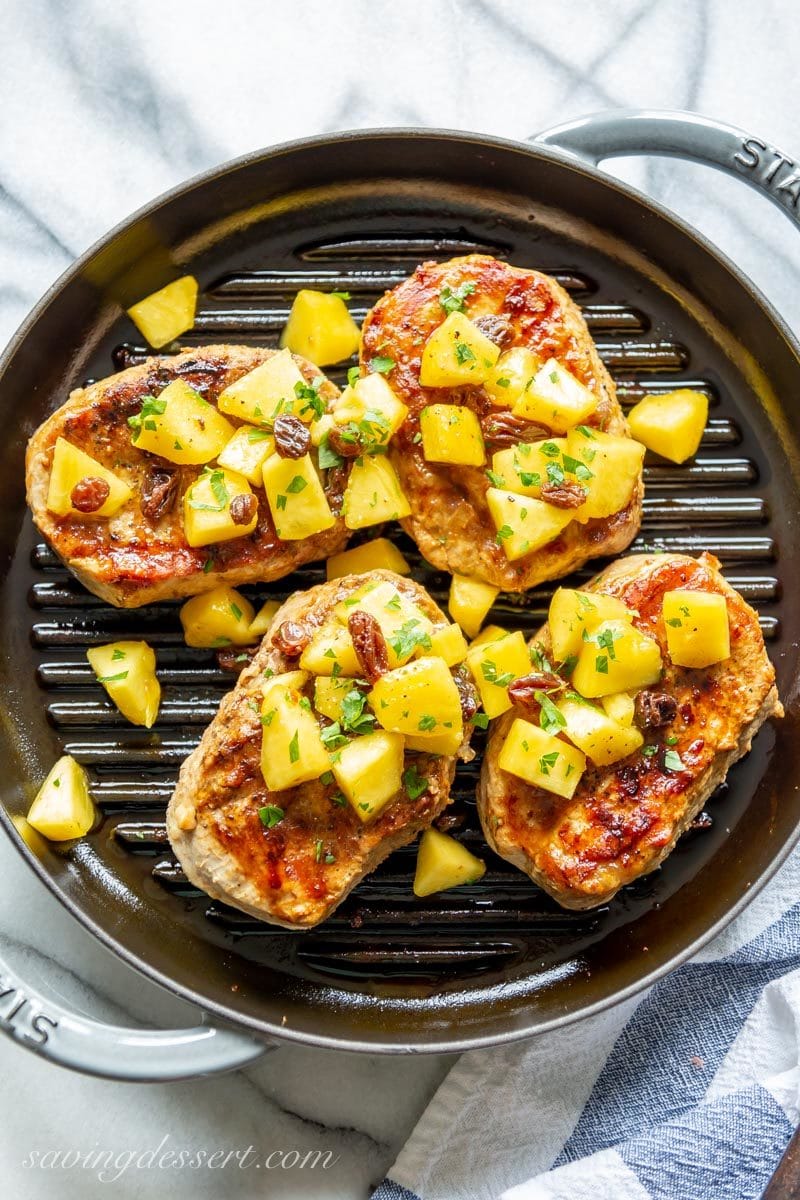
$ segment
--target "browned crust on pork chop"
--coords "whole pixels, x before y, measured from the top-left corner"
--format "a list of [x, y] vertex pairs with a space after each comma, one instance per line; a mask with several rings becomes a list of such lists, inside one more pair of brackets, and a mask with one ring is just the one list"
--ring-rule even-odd
[[[288, 620], [311, 632], [324, 624], [340, 601], [365, 584], [365, 575], [343, 577], [291, 596], [277, 613], [251, 664], [244, 669], [235, 689], [223, 698], [219, 712], [183, 766], [167, 812], [167, 828], [172, 846], [190, 881], [215, 898], [271, 923], [291, 928], [311, 927], [328, 917], [357, 883], [396, 848], [411, 842], [447, 807], [456, 757], [406, 753], [406, 762], [428, 781], [428, 788], [414, 801], [401, 791], [374, 819], [364, 824], [349, 804], [341, 806], [333, 802], [336, 784], [317, 781], [279, 792], [268, 792], [261, 771], [261, 711], [266, 669], [277, 674], [297, 667], [273, 646], [273, 635]], [[374, 571], [370, 578], [390, 580], [401, 594], [412, 599], [437, 628], [447, 624], [446, 618], [421, 585], [387, 571]], [[274, 802], [286, 813], [280, 823], [266, 830], [259, 819], [259, 808]], [[471, 726], [467, 723], [461, 753], [467, 754]]]
[[[524, 714], [513, 708], [492, 724], [480, 778], [478, 808], [486, 839], [497, 853], [517, 866], [567, 909], [591, 908], [609, 901], [623, 885], [659, 867], [736, 761], [748, 752], [757, 730], [770, 717], [784, 714], [775, 683], [775, 671], [767, 656], [756, 613], [719, 573], [717, 560], [706, 553], [697, 560], [677, 554], [629, 556], [611, 565], [586, 586], [586, 590], [613, 595], [638, 612], [633, 624], [658, 639], [665, 662], [664, 678], [657, 688], [677, 701], [677, 716], [667, 727], [646, 731], [646, 741], [658, 748], [649, 758], [640, 751], [604, 769], [588, 765], [572, 800], [564, 800], [499, 768], [498, 755], [514, 718]], [[682, 669], [669, 663], [661, 607], [665, 590], [686, 589], [722, 593], [727, 601], [731, 642], [731, 658], [706, 669]], [[677, 752], [685, 769], [677, 772], [665, 768], [665, 746]], [[548, 653], [550, 637], [546, 626], [531, 639]]]
[[[345, 546], [349, 535], [340, 517], [330, 529], [302, 541], [282, 542], [276, 535], [263, 488], [253, 488], [259, 504], [259, 522], [253, 534], [215, 545], [192, 549], [186, 541], [181, 516], [181, 497], [202, 471], [201, 466], [176, 466], [133, 446], [127, 418], [139, 412], [144, 397], [157, 394], [176, 378], [184, 380], [212, 404], [226, 387], [269, 359], [277, 351], [240, 346], [215, 345], [148, 360], [108, 378], [72, 392], [67, 402], [45, 421], [30, 439], [26, 460], [27, 499], [37, 527], [62, 560], [89, 590], [117, 607], [136, 607], [155, 601], [192, 595], [224, 582], [233, 585], [281, 579], [302, 564], [334, 554]], [[54, 516], [46, 507], [53, 448], [60, 435], [118, 474], [133, 490], [134, 495], [112, 518], [96, 520]], [[159, 464], [178, 474], [176, 501], [158, 521], [151, 521], [142, 513], [142, 489], [146, 473]], [[321, 473], [332, 511], [340, 512], [345, 479], [340, 468]], [[300, 371], [309, 382], [320, 377], [320, 370], [304, 359], [294, 356]], [[327, 379], [319, 391], [330, 407], [340, 393]]]
[[585, 423], [617, 436], [630, 435], [611, 380], [576, 304], [555, 280], [539, 271], [516, 268], [485, 255], [472, 255], [443, 263], [425, 262], [409, 278], [384, 296], [367, 316], [362, 335], [361, 360], [366, 366], [374, 357], [388, 357], [397, 364], [387, 377], [397, 395], [409, 408], [409, 418], [391, 441], [390, 455], [413, 511], [402, 523], [429, 562], [440, 569], [484, 579], [507, 591], [523, 591], [544, 581], [564, 576], [591, 558], [621, 553], [630, 544], [640, 527], [643, 490], [641, 475], [627, 509], [612, 516], [583, 523], [572, 522], [554, 541], [526, 557], [510, 563], [498, 541], [485, 498], [489, 484], [484, 468], [426, 463], [417, 437], [421, 409], [432, 403], [465, 403], [479, 415], [489, 454], [500, 445], [491, 441], [488, 419], [503, 411], [491, 406], [481, 388], [440, 389], [424, 388], [419, 383], [421, 356], [426, 340], [445, 317], [438, 297], [445, 282], [454, 289], [472, 281], [476, 291], [465, 300], [465, 311], [472, 320], [489, 314], [505, 318], [513, 334], [504, 346], [525, 345], [544, 359], [554, 357], [598, 396], [598, 407]]

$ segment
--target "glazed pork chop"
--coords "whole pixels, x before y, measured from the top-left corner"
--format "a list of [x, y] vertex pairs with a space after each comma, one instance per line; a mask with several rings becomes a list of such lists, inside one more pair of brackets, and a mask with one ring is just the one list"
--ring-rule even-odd
[[[207, 590], [219, 583], [237, 584], [278, 579], [305, 563], [341, 551], [349, 536], [340, 515], [347, 465], [319, 472], [329, 511], [326, 527], [305, 537], [280, 538], [261, 482], [260, 463], [243, 464], [241, 447], [235, 460], [237, 487], [212, 467], [226, 437], [241, 429], [244, 455], [273, 448], [268, 437], [273, 425], [258, 426], [272, 414], [240, 397], [223, 418], [216, 406], [222, 393], [277, 356], [274, 350], [218, 345], [187, 351], [171, 357], [157, 357], [73, 392], [66, 403], [49, 417], [30, 439], [26, 463], [27, 497], [36, 525], [58, 555], [88, 589], [115, 606], [132, 607]], [[217, 542], [201, 539], [199, 546], [188, 543], [186, 524], [186, 492], [205, 473], [215, 491], [200, 498], [192, 512], [202, 516], [218, 507], [240, 524]], [[309, 402], [324, 413], [340, 392], [310, 363], [294, 355], [285, 379], [289, 402], [299, 407], [291, 379], [308, 384]], [[57, 452], [88, 454], [85, 476], [52, 508], [51, 484]], [[198, 436], [206, 435], [208, 461], [198, 462], [186, 437], [177, 431], [165, 441], [161, 424], [176, 405], [176, 415]], [[141, 447], [150, 432], [161, 438], [162, 454]], [[122, 502], [107, 517], [102, 501], [113, 500], [117, 491]], [[253, 498], [232, 495], [239, 487], [249, 490]], [[249, 470], [250, 484], [241, 484], [241, 469]], [[172, 400], [161, 401], [169, 385]], [[111, 496], [103, 472], [110, 472]], [[175, 383], [189, 386], [175, 394]], [[316, 464], [316, 448], [307, 447]]]
[[431, 564], [451, 572], [479, 577], [505, 590], [523, 591], [545, 580], [563, 576], [593, 557], [617, 554], [627, 547], [640, 527], [643, 449], [632, 441], [608, 374], [576, 304], [556, 281], [541, 272], [516, 268], [485, 255], [473, 255], [443, 263], [427, 262], [378, 302], [368, 315], [362, 333], [362, 368], [381, 371], [410, 413], [389, 452], [412, 510], [402, 523]]
[[347, 576], [294, 595], [280, 608], [258, 651], [182, 768], [166, 817], [170, 842], [190, 881], [215, 898], [271, 923], [293, 928], [314, 926], [331, 914], [350, 890], [395, 849], [415, 839], [447, 806], [457, 755], [469, 757], [470, 718], [478, 707], [462, 667], [449, 668], [438, 652], [438, 635], [459, 636], [421, 586], [386, 570]]
[[[573, 692], [553, 664], [553, 616], [530, 644], [538, 675], [513, 683], [509, 694], [514, 703], [492, 726], [483, 765], [479, 791], [479, 814], [488, 843], [566, 908], [583, 909], [606, 903], [627, 883], [659, 867], [735, 762], [749, 751], [754, 735], [768, 718], [782, 716], [773, 667], [766, 654], [757, 615], [721, 576], [714, 558], [663, 554], [623, 558], [602, 572], [580, 593], [574, 619], [590, 616], [594, 602], [605, 602], [605, 623], [579, 633], [585, 648], [571, 677], [597, 698], [596, 670], [617, 671], [629, 640], [651, 682], [638, 690], [627, 714], [630, 696], [588, 700]], [[526, 780], [507, 767], [520, 768], [508, 757], [514, 745], [532, 759]], [[616, 601], [628, 608], [634, 632], [628, 637], [613, 608]], [[677, 666], [670, 655], [697, 661], [717, 655], [720, 659], [707, 667]], [[585, 766], [575, 787], [582, 766], [576, 742], [586, 751]], [[693, 641], [688, 656], [680, 638], [684, 633]], [[704, 624], [709, 608], [714, 613], [712, 624]], [[608, 713], [614, 713], [620, 722], [608, 723]], [[658, 650], [664, 667], [659, 679]], [[556, 635], [564, 637], [563, 620]]]

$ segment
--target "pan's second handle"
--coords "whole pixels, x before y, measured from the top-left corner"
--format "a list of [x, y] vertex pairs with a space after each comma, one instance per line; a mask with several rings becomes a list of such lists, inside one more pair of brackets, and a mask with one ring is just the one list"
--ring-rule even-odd
[[31, 1051], [57, 1064], [85, 1073], [128, 1082], [152, 1082], [190, 1078], [241, 1068], [258, 1058], [270, 1047], [244, 1034], [203, 1024], [193, 1028], [165, 1031], [114, 1026], [77, 1014], [23, 982], [0, 954], [0, 1030]]
[[581, 118], [549, 129], [531, 139], [535, 143], [559, 149], [588, 164], [595, 166], [610, 157], [652, 155], [677, 157], [710, 165], [740, 178], [778, 205], [796, 225], [800, 225], [800, 164], [766, 141], [736, 128], [693, 113], [680, 111], [613, 110]]

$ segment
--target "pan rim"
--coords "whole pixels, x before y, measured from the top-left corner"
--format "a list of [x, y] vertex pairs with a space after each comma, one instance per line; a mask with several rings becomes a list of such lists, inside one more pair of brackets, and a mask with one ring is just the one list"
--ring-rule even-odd
[[[728, 910], [692, 941], [659, 966], [621, 990], [597, 1000], [578, 1011], [552, 1017], [531, 1028], [505, 1029], [469, 1037], [451, 1037], [433, 1028], [424, 1040], [386, 1041], [325, 1035], [254, 1018], [200, 994], [192, 987], [180, 983], [117, 942], [112, 933], [79, 907], [19, 837], [8, 812], [0, 805], [0, 823], [19, 854], [61, 904], [93, 936], [128, 965], [159, 986], [226, 1024], [256, 1033], [268, 1043], [292, 1042], [329, 1049], [345, 1049], [358, 1053], [458, 1053], [522, 1040], [587, 1019], [622, 1003], [646, 989], [691, 958], [726, 927], [748, 906], [784, 863], [800, 839], [800, 821], [765, 868]], [[102, 235], [59, 275], [15, 331], [0, 357], [0, 380], [48, 307], [97, 254], [137, 223], [170, 203], [237, 170], [333, 143], [387, 139], [443, 141], [508, 150], [553, 162], [638, 203], [689, 239], [720, 264], [769, 321], [800, 365], [800, 342], [768, 299], [728, 256], [692, 226], [640, 190], [556, 150], [528, 142], [459, 130], [390, 127], [342, 131], [296, 139], [250, 152], [203, 171], [155, 197]]]

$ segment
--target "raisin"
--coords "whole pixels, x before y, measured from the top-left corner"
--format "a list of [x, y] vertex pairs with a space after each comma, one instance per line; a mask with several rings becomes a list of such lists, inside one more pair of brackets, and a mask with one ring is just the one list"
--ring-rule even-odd
[[301, 458], [308, 453], [311, 443], [311, 437], [308, 429], [299, 418], [290, 414], [281, 414], [275, 418], [273, 430], [276, 451], [283, 458], [297, 459]]
[[540, 705], [539, 697], [541, 693], [563, 689], [565, 682], [556, 675], [549, 672], [534, 672], [511, 681], [508, 687], [508, 695], [514, 704], [529, 713], [538, 716]]
[[638, 794], [640, 783], [639, 773], [634, 765], [625, 765], [616, 772], [616, 776], [621, 790], [630, 797], [634, 797]]
[[110, 489], [108, 482], [102, 478], [88, 476], [83, 478], [76, 483], [71, 492], [70, 499], [72, 506], [78, 511], [85, 514], [91, 514], [100, 509], [109, 497]]
[[539, 440], [548, 436], [548, 432], [545, 427], [516, 416], [507, 411], [498, 411], [484, 416], [481, 423], [485, 440], [499, 446], [511, 446], [522, 442]]
[[279, 627], [272, 639], [273, 646], [288, 659], [299, 658], [311, 638], [304, 629], [297, 622], [285, 621]]
[[157, 522], [172, 508], [177, 495], [179, 479], [177, 472], [163, 466], [154, 466], [149, 469], [145, 475], [142, 485], [141, 498], [141, 511], [146, 518], [153, 522]]
[[348, 628], [362, 673], [367, 680], [373, 684], [389, 670], [388, 649], [383, 633], [377, 620], [372, 614], [362, 610], [357, 610], [348, 616]]
[[576, 483], [566, 481], [559, 484], [545, 484], [541, 489], [541, 499], [547, 503], [562, 509], [574, 509], [580, 507], [586, 499], [586, 490]]
[[635, 715], [637, 725], [643, 728], [659, 728], [670, 724], [675, 718], [677, 714], [677, 702], [673, 697], [665, 693], [659, 693], [645, 690], [638, 693], [635, 699]]
[[475, 687], [463, 671], [459, 671], [454, 678], [459, 694], [463, 721], [466, 723], [472, 720], [480, 708], [479, 699]]
[[251, 522], [257, 511], [257, 499], [253, 494], [249, 493], [237, 494], [231, 501], [230, 506], [230, 513], [233, 524], [239, 526], [246, 525]]
[[351, 458], [356, 457], [361, 453], [363, 448], [361, 440], [357, 435], [332, 427], [328, 434], [328, 444], [333, 451], [344, 458]]
[[219, 667], [224, 671], [238, 675], [247, 666], [251, 663], [257, 648], [253, 647], [230, 646], [216, 650], [216, 656]]
[[514, 328], [510, 319], [501, 315], [486, 314], [477, 318], [474, 323], [486, 337], [502, 349], [510, 345], [514, 338]]

